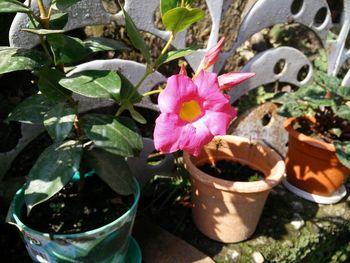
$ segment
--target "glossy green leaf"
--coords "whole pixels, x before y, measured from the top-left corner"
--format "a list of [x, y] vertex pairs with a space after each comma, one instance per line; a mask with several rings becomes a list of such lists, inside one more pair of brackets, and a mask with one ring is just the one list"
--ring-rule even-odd
[[179, 0], [160, 0], [160, 11], [162, 16], [168, 11], [175, 8], [180, 6], [181, 1]]
[[349, 123], [350, 121], [350, 106], [348, 105], [341, 105], [336, 112], [336, 116], [337, 116], [348, 121]]
[[37, 94], [27, 98], [16, 107], [9, 115], [7, 119], [9, 121], [17, 121], [25, 123], [34, 124], [42, 124], [44, 116], [54, 105], [52, 101], [51, 101], [45, 96], [41, 94]]
[[151, 56], [148, 48], [138, 29], [137, 28], [132, 19], [128, 14], [122, 6], [123, 13], [125, 18], [125, 22], [127, 31], [127, 34], [130, 39], [130, 40], [134, 47], [140, 51], [143, 55], [147, 63], [151, 63]]
[[[120, 98], [122, 102], [126, 101], [129, 97], [135, 88], [133, 84], [123, 75], [120, 72], [119, 75], [121, 79], [121, 87]], [[139, 91], [135, 91], [131, 98], [130, 97], [129, 102], [131, 102], [133, 104], [140, 102], [142, 100], [142, 96], [137, 92]]]
[[127, 163], [126, 164], [125, 158], [108, 152], [102, 149], [95, 148], [88, 152], [87, 153], [87, 158], [84, 158], [88, 167], [94, 170], [101, 179], [112, 189], [116, 192], [123, 195], [127, 195], [132, 194], [133, 190], [132, 185], [132, 174]]
[[172, 51], [171, 51], [160, 56], [155, 63], [156, 66], [158, 66], [162, 64], [167, 63], [174, 60], [178, 59], [185, 56], [189, 55], [194, 52], [199, 48], [197, 47], [189, 47], [189, 48]]
[[29, 173], [29, 178], [25, 188], [25, 200], [27, 207], [27, 213], [29, 214], [31, 210], [34, 206], [47, 200], [61, 190], [71, 179], [74, 173], [78, 171], [82, 154], [82, 146], [75, 141], [67, 141], [60, 145], [54, 144], [44, 150]]
[[84, 132], [89, 139], [93, 141], [96, 146], [114, 154], [123, 156], [127, 157], [131, 157], [139, 154], [142, 149], [143, 145], [142, 138], [135, 123], [128, 118], [122, 117], [118, 117], [96, 114], [89, 114], [81, 118], [82, 128]]
[[52, 49], [54, 55], [55, 65], [68, 64], [76, 63], [80, 61], [87, 56], [93, 52], [89, 48], [85, 47], [85, 44], [80, 39], [71, 37], [61, 34], [51, 34], [46, 37]]
[[38, 83], [39, 90], [46, 96], [51, 100], [60, 102], [61, 101], [66, 101], [72, 94], [72, 92], [63, 87], [59, 84], [59, 81], [66, 75], [60, 71], [56, 69], [46, 68], [47, 69], [40, 70], [37, 74], [39, 78]]
[[55, 0], [56, 7], [60, 10], [64, 10], [77, 3], [81, 1], [82, 0]]
[[201, 20], [205, 17], [205, 15], [204, 11], [198, 8], [193, 8], [193, 9], [182, 7], [177, 7], [177, 8], [167, 11], [163, 16], [163, 23], [166, 29], [166, 30], [177, 33], [182, 31], [186, 29], [193, 24]]
[[37, 35], [46, 35], [53, 34], [64, 33], [64, 30], [48, 29], [37, 29], [27, 28], [23, 28], [20, 30], [24, 31]]
[[128, 107], [127, 108], [130, 113], [130, 114], [134, 120], [142, 124], [146, 124], [147, 122], [147, 120], [138, 112], [137, 112], [132, 104], [128, 104]]
[[121, 80], [117, 73], [110, 71], [106, 71], [92, 70], [90, 71], [85, 71], [77, 73], [67, 78], [62, 79], [59, 84], [68, 89], [74, 92], [84, 96], [98, 98], [110, 98], [119, 102], [120, 98]]
[[111, 39], [99, 37], [92, 37], [84, 41], [86, 47], [90, 49], [92, 52], [109, 51], [116, 51], [114, 50], [121, 51], [128, 50], [128, 48], [121, 42]]
[[340, 162], [345, 166], [350, 169], [350, 143], [348, 142], [344, 142], [336, 141], [335, 140], [334, 145], [336, 149], [336, 155]]
[[17, 71], [26, 70], [33, 70], [38, 69], [49, 66], [51, 63], [50, 58], [43, 53], [39, 51], [31, 49], [16, 48], [8, 47], [0, 47], [0, 74]]
[[25, 5], [19, 1], [15, 0], [0, 0], [0, 13], [13, 13], [15, 12], [28, 13], [32, 11]]
[[288, 117], [297, 117], [304, 116], [304, 111], [301, 109], [299, 104], [295, 101], [291, 101], [284, 104], [279, 108], [278, 112], [281, 116]]
[[52, 139], [56, 142], [59, 142], [65, 139], [69, 134], [73, 127], [74, 122], [76, 115], [76, 110], [71, 107], [65, 103], [60, 103], [54, 107], [44, 115], [44, 125]]
[[63, 29], [67, 23], [68, 21], [68, 13], [55, 13], [50, 17], [49, 26], [50, 29]]

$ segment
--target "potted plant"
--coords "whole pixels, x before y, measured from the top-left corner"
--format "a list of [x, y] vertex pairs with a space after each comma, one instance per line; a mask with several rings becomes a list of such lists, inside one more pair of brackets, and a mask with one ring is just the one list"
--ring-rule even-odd
[[[161, 14], [166, 29], [171, 33], [169, 40], [158, 58], [153, 59], [147, 46], [132, 20], [123, 8], [126, 27], [131, 43], [142, 53], [147, 64], [144, 76], [135, 86], [119, 72], [100, 70], [89, 70], [67, 76], [72, 67], [90, 55], [99, 51], [122, 50], [127, 48], [121, 43], [110, 39], [94, 38], [83, 40], [63, 34], [63, 29], [69, 18], [65, 10], [80, 0], [56, 0], [45, 6], [42, 0], [28, 1], [28, 6], [16, 0], [2, 0], [0, 4], [0, 12], [15, 12], [27, 14], [30, 22], [23, 30], [36, 35], [40, 40], [41, 48], [35, 49], [8, 47], [0, 47], [1, 60], [5, 63], [0, 63], [0, 74], [28, 69], [33, 72], [40, 92], [26, 99], [16, 107], [8, 117], [8, 121], [18, 121], [26, 123], [43, 124], [51, 138], [53, 144], [45, 149], [28, 174], [26, 184], [16, 194], [9, 211], [7, 220], [19, 228], [32, 260], [40, 262], [88, 262], [92, 261], [105, 262], [122, 262], [129, 260], [140, 262], [140, 251], [131, 237], [131, 231], [136, 212], [140, 191], [138, 183], [132, 176], [126, 161], [128, 157], [137, 156], [143, 147], [142, 138], [133, 119], [142, 124], [146, 122], [145, 118], [135, 110], [134, 105], [144, 97], [162, 91], [160, 90], [141, 95], [137, 92], [144, 80], [161, 65], [170, 61], [192, 53], [194, 48], [172, 51], [168, 50], [176, 34], [204, 17], [204, 13], [201, 9], [192, 8], [189, 1], [161, 1]], [[88, 113], [78, 112], [79, 101], [72, 94], [78, 94], [92, 98], [104, 98], [111, 99], [120, 106], [116, 114]], [[127, 110], [132, 118], [121, 115]]]
[[314, 74], [314, 83], [300, 87], [297, 91], [288, 93], [280, 93], [275, 96], [274, 101], [282, 105], [278, 112], [283, 116], [288, 117], [284, 125], [289, 134], [288, 151], [285, 159], [286, 164], [287, 180], [285, 184], [288, 188], [300, 196], [321, 203], [333, 203], [338, 201], [347, 193], [343, 185], [348, 177], [350, 165], [350, 88], [341, 86], [341, 81], [336, 77], [331, 76], [325, 73], [320, 70], [316, 70]]
[[253, 234], [255, 230], [263, 210], [266, 200], [273, 187], [279, 184], [283, 177], [285, 169], [283, 161], [279, 155], [268, 147], [245, 138], [231, 135], [215, 137], [209, 144], [205, 145], [198, 156], [192, 156], [184, 152], [184, 159], [185, 167], [191, 175], [192, 188], [191, 189], [191, 196], [193, 204], [192, 214], [195, 223], [202, 233], [215, 240], [227, 243], [234, 242], [238, 242], [248, 238]]
[[[219, 76], [205, 71], [216, 62], [219, 53], [224, 41], [223, 37], [214, 47], [207, 52], [201, 64], [192, 78], [188, 77], [186, 71], [182, 69], [179, 74], [168, 79], [166, 90], [159, 94], [158, 102], [161, 112], [156, 122], [154, 137], [156, 149], [166, 153], [180, 150], [184, 151], [183, 157], [185, 168], [190, 172], [192, 187], [193, 219], [199, 230], [209, 237], [222, 242], [237, 242], [248, 238], [255, 230], [267, 197], [272, 188], [280, 182], [284, 173], [284, 163], [278, 154], [269, 148], [246, 139], [233, 136], [217, 136], [225, 135], [229, 124], [236, 115], [235, 109], [231, 106], [229, 97], [225, 94], [226, 90], [253, 76], [255, 73], [227, 73]], [[199, 170], [198, 166], [210, 163], [216, 164], [221, 161], [229, 161], [229, 170], [225, 179], [220, 179]], [[233, 173], [243, 165], [245, 170], [260, 174], [261, 181], [253, 182], [237, 182], [238, 178]]]

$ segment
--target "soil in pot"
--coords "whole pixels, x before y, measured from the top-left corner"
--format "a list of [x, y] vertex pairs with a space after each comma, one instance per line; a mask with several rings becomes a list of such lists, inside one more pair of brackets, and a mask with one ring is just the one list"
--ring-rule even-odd
[[265, 179], [264, 178], [264, 174], [260, 171], [254, 169], [247, 165], [241, 164], [240, 162], [232, 160], [228, 160], [222, 159], [224, 160], [218, 160], [213, 164], [206, 163], [203, 165], [198, 166], [198, 169], [214, 177], [221, 179], [232, 181], [247, 182], [251, 182]]
[[[321, 141], [328, 143], [333, 143], [334, 138], [336, 140], [345, 141], [350, 140], [350, 125], [347, 123], [340, 120], [336, 120], [330, 124], [328, 120], [324, 120], [324, 121], [316, 119], [315, 123], [305, 118], [298, 118], [293, 124], [293, 129], [300, 133]], [[336, 134], [332, 133], [333, 127], [342, 131], [340, 138]]]
[[84, 181], [84, 187], [79, 190], [79, 182], [71, 182], [65, 186], [62, 190], [47, 201], [34, 207], [31, 212], [29, 217], [26, 216], [26, 209], [24, 206], [22, 217], [23, 223], [31, 228], [45, 233], [68, 234], [80, 233], [101, 227], [115, 220], [125, 213], [132, 205], [134, 200], [133, 195], [123, 196], [116, 193], [97, 176], [87, 176]]

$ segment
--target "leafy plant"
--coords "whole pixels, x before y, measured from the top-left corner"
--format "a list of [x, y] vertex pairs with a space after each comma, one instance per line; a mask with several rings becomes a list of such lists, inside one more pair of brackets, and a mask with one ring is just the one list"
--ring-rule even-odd
[[[62, 189], [71, 179], [75, 172], [80, 171], [81, 176], [86, 171], [93, 170], [115, 191], [122, 194], [132, 194], [131, 174], [125, 159], [139, 154], [143, 147], [142, 138], [135, 122], [145, 123], [146, 119], [134, 109], [134, 104], [149, 94], [139, 94], [138, 89], [146, 78], [164, 63], [180, 58], [193, 52], [196, 48], [190, 48], [169, 52], [168, 50], [177, 33], [204, 17], [204, 11], [191, 7], [191, 1], [174, 1], [160, 0], [162, 16], [166, 29], [171, 32], [171, 37], [158, 58], [152, 58], [148, 47], [128, 13], [122, 8], [124, 14], [127, 33], [134, 47], [142, 53], [147, 63], [144, 76], [135, 86], [119, 72], [100, 70], [83, 71], [69, 76], [67, 74], [72, 66], [76, 65], [93, 53], [113, 50], [117, 51], [128, 50], [126, 46], [116, 40], [101, 38], [91, 38], [84, 40], [66, 35], [63, 29], [69, 18], [66, 10], [80, 0], [55, 0], [46, 8], [41, 0], [37, 0], [39, 14], [32, 9], [30, 0], [28, 6], [16, 0], [0, 0], [0, 13], [27, 13], [30, 22], [21, 30], [39, 36], [41, 48], [35, 49], [8, 47], [0, 47], [0, 74], [16, 71], [29, 70], [36, 76], [39, 93], [29, 97], [19, 104], [8, 117], [7, 121], [15, 121], [34, 124], [43, 124], [52, 139], [52, 144], [40, 156], [29, 173], [25, 191], [25, 199], [28, 214], [34, 206], [47, 200]], [[111, 99], [120, 106], [115, 115], [89, 113], [83, 114], [78, 111], [79, 102], [72, 95], [77, 94], [92, 98], [104, 98]], [[125, 110], [129, 111], [132, 118], [120, 116]]]
[[[279, 108], [279, 114], [286, 117], [294, 117], [298, 118], [298, 123], [307, 133], [315, 135], [326, 142], [334, 144], [336, 150], [336, 154], [340, 162], [350, 169], [350, 87], [345, 87], [341, 85], [341, 81], [336, 77], [331, 76], [320, 70], [316, 70], [314, 74], [314, 81], [312, 84], [303, 86], [294, 92], [276, 94], [273, 101], [283, 105]], [[315, 121], [307, 121], [306, 116], [313, 117]], [[317, 65], [322, 65], [319, 60]]]

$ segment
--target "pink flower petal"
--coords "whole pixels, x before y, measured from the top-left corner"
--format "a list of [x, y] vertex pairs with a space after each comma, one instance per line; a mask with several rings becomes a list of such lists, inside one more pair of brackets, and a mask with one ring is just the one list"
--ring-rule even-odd
[[207, 72], [202, 70], [194, 81], [198, 89], [198, 94], [203, 98], [209, 98], [213, 95], [220, 95], [219, 88], [218, 77], [216, 73]]
[[181, 106], [184, 101], [189, 101], [193, 97], [197, 96], [197, 86], [193, 83], [192, 79], [186, 76], [181, 74], [177, 74], [172, 76], [168, 79], [166, 88], [159, 94], [158, 99], [158, 105], [162, 113], [176, 113], [179, 111]]
[[228, 127], [230, 123], [237, 114], [236, 110], [229, 104], [226, 104], [222, 106], [221, 112], [215, 111], [206, 111], [205, 114], [201, 120], [208, 128], [213, 135], [225, 135], [227, 131]]
[[181, 135], [181, 139], [180, 148], [181, 149], [195, 156], [198, 156], [200, 152], [204, 145], [208, 143], [212, 140], [214, 136], [210, 133], [210, 131], [202, 121], [198, 121], [192, 124], [188, 124], [185, 126]]
[[231, 88], [254, 76], [255, 76], [255, 73], [243, 73], [229, 72], [231, 73], [226, 73], [219, 76], [218, 79], [220, 90], [226, 90]]
[[222, 37], [217, 43], [217, 44], [208, 50], [205, 55], [201, 63], [201, 68], [199, 68], [205, 70], [208, 69], [210, 67], [215, 64], [218, 58], [225, 40], [225, 37]]
[[154, 133], [154, 143], [156, 150], [166, 153], [174, 152], [178, 150], [181, 137], [182, 130], [185, 123], [180, 121], [177, 115], [169, 113], [163, 113], [157, 118]]

